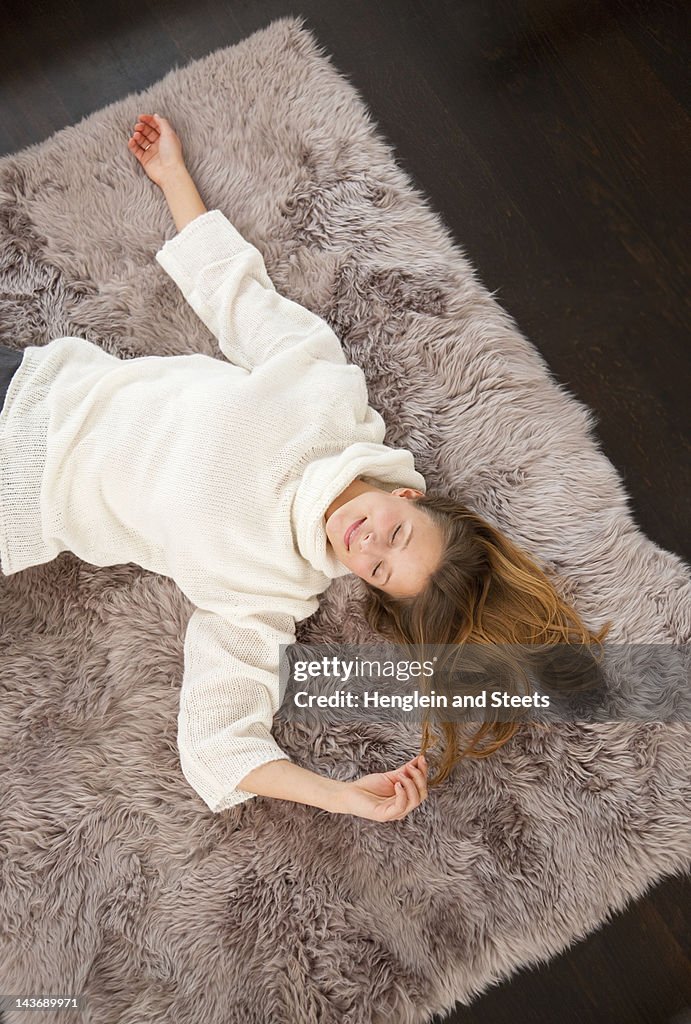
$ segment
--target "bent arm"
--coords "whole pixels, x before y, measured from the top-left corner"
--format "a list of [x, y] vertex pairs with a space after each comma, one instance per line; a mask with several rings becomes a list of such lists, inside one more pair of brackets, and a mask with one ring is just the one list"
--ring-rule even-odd
[[338, 796], [345, 783], [325, 777], [294, 764], [271, 736], [272, 719], [279, 706], [279, 645], [294, 642], [294, 619], [287, 613], [234, 608], [229, 600], [228, 617], [198, 607], [189, 620], [184, 644], [185, 664], [178, 719], [178, 742], [182, 770], [188, 781], [212, 811], [217, 812], [259, 795], [301, 803], [339, 812]]
[[169, 239], [156, 254], [156, 260], [178, 286], [186, 300], [218, 341], [220, 349], [229, 361], [251, 372], [255, 367], [282, 353], [291, 352], [296, 364], [318, 358], [345, 366], [346, 360], [340, 341], [326, 322], [315, 313], [277, 292], [267, 272], [262, 253], [242, 236], [219, 210], [203, 211], [203, 205], [195, 200], [183, 176], [179, 184], [179, 192], [171, 194], [181, 223], [195, 211], [199, 211], [174, 238]]

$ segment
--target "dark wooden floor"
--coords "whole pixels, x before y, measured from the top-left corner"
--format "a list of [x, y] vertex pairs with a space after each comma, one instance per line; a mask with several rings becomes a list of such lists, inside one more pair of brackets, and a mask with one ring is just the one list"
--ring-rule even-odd
[[[0, 3], [0, 152], [8, 153], [42, 139], [104, 105], [153, 83], [172, 67], [239, 40], [279, 16], [300, 14], [360, 92], [415, 184], [426, 193], [478, 269], [481, 278], [544, 355], [557, 378], [596, 412], [602, 448], [623, 475], [636, 521], [653, 540], [688, 559], [689, 486], [688, 387], [688, 265], [685, 224], [690, 132], [686, 107], [689, 22], [685, 4], [659, 0], [352, 0], [240, 0], [113, 0]], [[519, 975], [446, 1019], [477, 1024], [666, 1024], [691, 1021], [688, 908], [690, 884], [674, 878], [548, 966]]]

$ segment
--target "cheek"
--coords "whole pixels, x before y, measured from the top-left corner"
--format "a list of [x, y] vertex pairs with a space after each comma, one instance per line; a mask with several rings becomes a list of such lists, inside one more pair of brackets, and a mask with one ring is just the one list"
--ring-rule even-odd
[[370, 568], [369, 563], [366, 558], [361, 554], [357, 554], [350, 557], [350, 566], [357, 575], [369, 582], [370, 580]]

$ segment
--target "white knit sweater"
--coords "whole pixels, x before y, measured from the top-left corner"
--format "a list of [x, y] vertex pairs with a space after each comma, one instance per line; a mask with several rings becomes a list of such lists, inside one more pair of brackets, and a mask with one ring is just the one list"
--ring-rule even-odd
[[385, 422], [368, 404], [365, 375], [347, 362], [338, 339], [323, 319], [276, 292], [259, 251], [242, 237], [218, 210], [197, 217], [155, 255], [211, 332], [229, 362], [201, 354], [121, 360], [82, 338], [67, 337], [27, 349], [12, 380], [0, 418], [0, 568], [7, 575], [50, 560], [66, 549], [95, 566], [131, 563], [172, 578], [196, 607], [186, 631], [177, 739], [184, 776], [213, 812], [253, 797], [237, 785], [253, 768], [287, 756], [270, 735], [279, 700], [279, 644], [295, 640], [295, 622], [312, 614], [331, 579], [348, 573], [328, 545], [324, 525], [325, 509], [359, 475], [389, 486], [426, 487], [409, 451], [384, 446]]

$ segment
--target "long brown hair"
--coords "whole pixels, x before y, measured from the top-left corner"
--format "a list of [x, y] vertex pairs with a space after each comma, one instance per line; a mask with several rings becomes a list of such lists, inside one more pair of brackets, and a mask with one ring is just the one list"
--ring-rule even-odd
[[[449, 497], [426, 494], [414, 500], [442, 529], [444, 546], [441, 561], [422, 592], [411, 598], [394, 598], [370, 584], [366, 584], [365, 614], [370, 626], [387, 640], [414, 648], [423, 644], [456, 645], [480, 644], [500, 646], [504, 663], [511, 662], [511, 671], [502, 673], [503, 689], [520, 695], [530, 650], [546, 650], [555, 645], [578, 645], [595, 667], [597, 661], [591, 645], [600, 645], [612, 625], [608, 622], [593, 634], [573, 607], [561, 598], [544, 570], [497, 529], [462, 504]], [[513, 737], [520, 726], [517, 721], [483, 721], [468, 742], [462, 744], [456, 727], [452, 721], [439, 721], [445, 740], [443, 756], [429, 785], [437, 785], [445, 780], [462, 757], [487, 757]], [[432, 713], [423, 722], [421, 754], [433, 747]], [[435, 678], [435, 692], [439, 693], [439, 680]]]

